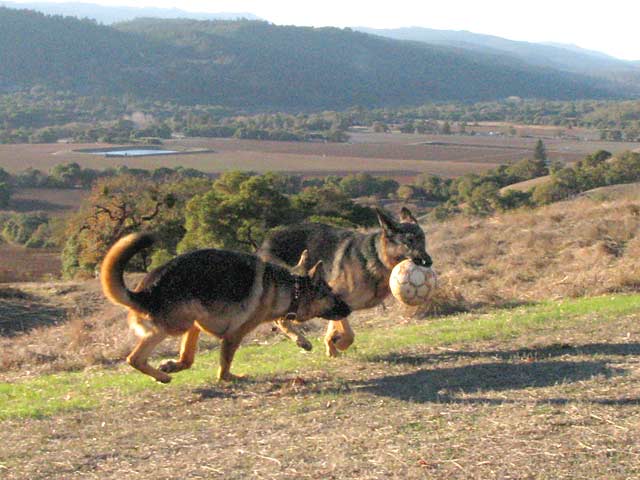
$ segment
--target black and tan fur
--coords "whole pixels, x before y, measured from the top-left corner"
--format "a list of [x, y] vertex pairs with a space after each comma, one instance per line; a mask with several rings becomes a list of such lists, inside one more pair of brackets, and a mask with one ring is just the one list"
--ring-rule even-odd
[[[101, 278], [104, 294], [113, 303], [125, 306], [129, 311], [129, 324], [141, 339], [126, 360], [130, 365], [160, 382], [167, 383], [172, 379], [168, 374], [189, 368], [194, 361], [199, 334], [202, 330], [222, 339], [218, 380], [231, 380], [230, 366], [234, 355], [243, 337], [261, 323], [287, 316], [302, 321], [315, 317], [337, 319], [346, 316], [351, 312], [346, 303], [333, 293], [325, 282], [322, 264], [318, 262], [306, 277], [295, 275], [285, 268], [265, 262], [253, 255], [213, 249], [200, 250], [181, 255], [146, 275], [134, 291], [127, 289], [122, 277], [126, 264], [135, 254], [153, 243], [152, 234], [132, 234], [121, 239], [109, 250], [102, 264]], [[155, 347], [169, 335], [182, 335], [180, 358], [176, 361], [167, 361], [157, 369], [148, 364], [148, 358]]]
[[[327, 270], [328, 284], [354, 311], [380, 305], [389, 294], [389, 277], [394, 266], [404, 259], [410, 258], [422, 265], [431, 266], [432, 261], [425, 249], [425, 235], [415, 218], [408, 209], [402, 208], [400, 223], [378, 208], [377, 213], [381, 229], [367, 234], [320, 224], [308, 224], [296, 225], [277, 231], [264, 241], [258, 253], [265, 261], [294, 266], [304, 250], [309, 253], [304, 262], [307, 268], [315, 262], [322, 260]], [[330, 322], [325, 337], [326, 352], [330, 356], [335, 356], [338, 350], [346, 350], [354, 341], [354, 332], [346, 319]], [[280, 319], [275, 323], [285, 334], [303, 348], [310, 349], [311, 343], [286, 319]]]

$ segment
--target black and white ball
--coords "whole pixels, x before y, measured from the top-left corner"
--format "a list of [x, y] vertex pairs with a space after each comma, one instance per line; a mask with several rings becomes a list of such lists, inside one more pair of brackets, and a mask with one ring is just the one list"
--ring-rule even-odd
[[437, 274], [429, 267], [420, 266], [409, 260], [404, 260], [395, 266], [391, 273], [389, 284], [391, 293], [397, 300], [406, 305], [411, 306], [416, 306], [424, 304], [431, 297], [437, 286]]

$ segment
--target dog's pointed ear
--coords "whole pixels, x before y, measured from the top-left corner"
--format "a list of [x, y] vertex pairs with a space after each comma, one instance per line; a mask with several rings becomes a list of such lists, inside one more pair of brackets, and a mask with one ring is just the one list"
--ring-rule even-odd
[[293, 269], [301, 274], [302, 274], [306, 273], [306, 269], [305, 266], [308, 259], [308, 251], [306, 248], [301, 254], [300, 258], [297, 264]]
[[398, 224], [385, 212], [381, 208], [376, 207], [375, 209], [380, 225], [386, 234], [391, 235], [398, 231]]
[[308, 275], [312, 280], [313, 284], [317, 284], [325, 279], [325, 274], [323, 265], [323, 261], [318, 261], [309, 271]]
[[411, 223], [418, 224], [418, 221], [407, 207], [403, 207], [401, 210], [400, 214], [400, 218], [403, 223]]

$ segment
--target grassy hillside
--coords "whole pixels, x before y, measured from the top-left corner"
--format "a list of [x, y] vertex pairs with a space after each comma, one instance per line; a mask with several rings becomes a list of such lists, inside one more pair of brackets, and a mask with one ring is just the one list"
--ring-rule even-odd
[[640, 285], [640, 198], [637, 188], [608, 200], [605, 195], [586, 196], [536, 209], [513, 212], [482, 219], [457, 218], [446, 222], [427, 226], [429, 244], [436, 268], [442, 273], [446, 283], [459, 292], [472, 304], [481, 305], [505, 304], [624, 291], [636, 291]]
[[545, 478], [635, 478], [640, 472], [638, 456], [640, 408], [637, 395], [640, 322], [640, 297], [634, 295], [552, 302], [480, 315], [464, 315], [436, 321], [403, 325], [392, 317], [394, 328], [360, 328], [356, 347], [337, 361], [323, 358], [318, 347], [310, 354], [302, 354], [289, 342], [241, 347], [235, 363], [236, 370], [250, 375], [250, 379], [225, 386], [212, 383], [218, 352], [200, 354], [193, 370], [175, 375], [175, 382], [163, 387], [122, 365], [68, 373], [9, 379], [0, 384], [0, 423], [6, 443], [0, 454], [3, 478], [120, 478], [136, 471], [136, 478], [217, 477], [240, 479], [256, 475], [271, 478]]
[[256, 21], [216, 22], [188, 20], [139, 20], [109, 27], [68, 17], [51, 17], [33, 12], [0, 8], [0, 90], [12, 90], [40, 84], [48, 87], [102, 95], [125, 94], [161, 100], [174, 100], [185, 103], [223, 104], [253, 109], [276, 108], [342, 108], [355, 105], [374, 106], [416, 104], [437, 100], [474, 100], [503, 98], [512, 96], [558, 99], [599, 98], [621, 95], [585, 77], [527, 65], [495, 55], [470, 53], [453, 48], [396, 41], [352, 31], [348, 29], [284, 27]]

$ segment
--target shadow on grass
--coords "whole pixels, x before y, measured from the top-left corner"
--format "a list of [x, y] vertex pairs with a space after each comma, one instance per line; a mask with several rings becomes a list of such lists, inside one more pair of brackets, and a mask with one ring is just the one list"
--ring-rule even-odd
[[211, 386], [196, 388], [192, 390], [199, 400], [237, 398], [251, 396], [256, 394], [255, 388], [261, 386], [261, 382], [254, 378], [250, 377], [241, 377], [229, 382], [218, 382]]
[[49, 304], [37, 296], [11, 288], [2, 288], [0, 291], [0, 336], [14, 336], [44, 325], [52, 325], [66, 319], [66, 312], [62, 309], [56, 306]]
[[18, 212], [32, 212], [36, 211], [55, 212], [60, 212], [71, 209], [71, 207], [50, 202], [50, 201], [39, 199], [16, 198], [11, 200], [9, 209]]
[[[595, 378], [610, 378], [627, 374], [625, 369], [611, 367], [606, 358], [601, 360], [596, 356], [617, 356], [640, 355], [640, 343], [617, 344], [595, 343], [582, 345], [569, 345], [559, 344], [536, 349], [526, 348], [514, 350], [486, 351], [454, 351], [432, 354], [390, 354], [368, 358], [369, 362], [391, 363], [416, 367], [428, 366], [417, 371], [396, 375], [379, 376], [374, 378], [348, 380], [338, 388], [334, 382], [326, 383], [326, 379], [316, 382], [296, 376], [286, 375], [267, 379], [243, 379], [225, 386], [197, 389], [193, 391], [202, 399], [232, 398], [245, 395], [269, 395], [275, 392], [291, 394], [299, 391], [343, 394], [347, 391], [355, 391], [417, 403], [455, 403], [496, 404], [519, 403], [523, 401], [518, 399], [496, 398], [487, 392], [507, 392], [564, 385], [591, 380]], [[596, 398], [586, 401], [602, 405], [640, 405], [640, 398], [632, 397], [615, 398]], [[439, 367], [443, 362], [460, 360], [489, 358], [489, 362], [449, 367]], [[546, 397], [533, 403], [552, 404], [564, 404], [578, 401], [571, 398]], [[572, 360], [570, 356], [589, 355], [597, 358], [590, 360]]]
[[198, 400], [217, 399], [236, 398], [238, 395], [234, 392], [227, 389], [212, 387], [208, 387], [204, 388], [197, 388], [193, 390], [194, 394], [198, 395]]
[[[511, 364], [498, 362], [425, 370], [399, 375], [381, 377], [350, 384], [353, 388], [379, 396], [388, 397], [416, 403], [483, 403], [500, 404], [513, 402], [512, 400], [489, 398], [459, 398], [460, 395], [488, 392], [498, 392], [539, 388], [588, 380], [598, 377], [607, 378], [624, 374], [626, 370], [609, 367], [604, 361], [549, 361]], [[570, 399], [552, 399], [543, 403], [570, 402]], [[614, 404], [618, 400], [605, 400]], [[632, 402], [636, 399], [625, 399]]]
[[523, 359], [541, 360], [559, 357], [583, 355], [610, 355], [619, 356], [640, 355], [640, 343], [624, 343], [620, 344], [600, 343], [575, 345], [565, 344], [555, 344], [539, 348], [525, 348], [513, 350], [479, 351], [454, 350], [438, 353], [417, 354], [407, 353], [392, 353], [366, 357], [367, 361], [377, 363], [386, 363], [410, 365], [415, 366], [435, 364], [462, 359], [489, 358], [502, 360]]

